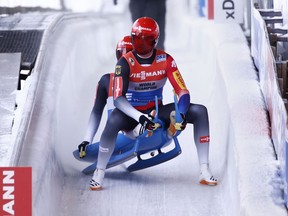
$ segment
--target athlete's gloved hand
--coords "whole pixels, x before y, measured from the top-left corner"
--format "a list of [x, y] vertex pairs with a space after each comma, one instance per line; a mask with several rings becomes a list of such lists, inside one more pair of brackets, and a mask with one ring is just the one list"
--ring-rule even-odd
[[182, 131], [186, 128], [187, 122], [187, 121], [184, 114], [182, 113], [180, 113], [181, 117], [182, 117], [182, 121], [177, 123], [177, 121], [174, 125], [176, 130], [181, 131]]
[[170, 124], [168, 130], [167, 130], [169, 135], [171, 136], [169, 137], [172, 137], [176, 135], [177, 131], [182, 131], [186, 128], [187, 122], [185, 118], [185, 115], [183, 114], [181, 114], [182, 120], [181, 122], [176, 122], [175, 115], [175, 111], [172, 111], [170, 114]]
[[139, 119], [139, 123], [142, 125], [143, 129], [142, 129], [144, 133], [145, 130], [152, 131], [156, 130], [159, 126], [159, 124], [153, 122], [152, 120], [152, 116], [146, 115], [141, 115]]
[[88, 144], [89, 146], [89, 142], [87, 141], [83, 141], [82, 143], [78, 145], [79, 156], [80, 158], [84, 158], [86, 155], [86, 148]]

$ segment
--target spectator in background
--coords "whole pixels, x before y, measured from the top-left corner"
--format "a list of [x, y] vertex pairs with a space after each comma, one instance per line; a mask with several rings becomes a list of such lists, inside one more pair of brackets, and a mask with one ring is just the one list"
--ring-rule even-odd
[[[164, 50], [165, 33], [165, 29], [166, 7], [166, 0], [130, 0], [129, 7], [131, 14], [132, 22], [135, 22], [138, 18], [143, 17], [150, 17], [154, 19], [158, 24], [160, 29], [161, 34], [160, 34], [156, 48], [162, 50]], [[113, 0], [115, 6], [116, 4], [117, 6], [117, 0]]]

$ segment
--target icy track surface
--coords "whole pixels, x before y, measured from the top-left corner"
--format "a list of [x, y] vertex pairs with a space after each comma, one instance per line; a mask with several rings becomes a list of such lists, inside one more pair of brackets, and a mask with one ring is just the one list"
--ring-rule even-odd
[[[253, 124], [253, 134], [261, 135], [261, 142], [267, 145], [262, 153], [268, 164], [263, 172], [253, 172], [260, 177], [268, 172], [273, 175], [276, 167], [272, 148], [269, 143], [265, 114], [261, 97], [245, 39], [239, 25], [216, 25], [200, 19], [196, 20], [168, 11], [167, 18], [168, 22], [166, 36], [167, 52], [174, 57], [190, 91], [192, 103], [204, 104], [209, 110], [211, 140], [210, 151], [210, 166], [214, 174], [221, 181], [217, 187], [202, 186], [198, 183], [199, 165], [193, 138], [193, 126], [189, 125], [179, 138], [183, 153], [169, 162], [131, 174], [125, 170], [127, 163], [107, 170], [103, 191], [91, 192], [87, 186], [91, 176], [86, 176], [79, 171], [89, 165], [75, 160], [71, 153], [83, 139], [88, 119], [92, 106], [97, 82], [103, 73], [112, 72], [115, 64], [114, 47], [119, 38], [129, 33], [131, 24], [129, 15], [89, 18], [68, 18], [61, 21], [48, 38], [45, 59], [41, 68], [40, 82], [34, 110], [21, 159], [20, 165], [33, 166], [33, 215], [48, 216], [52, 215], [75, 216], [81, 215], [122, 216], [145, 216], [149, 215], [182, 216], [227, 216], [250, 215], [273, 215], [284, 215], [285, 209], [275, 205], [271, 197], [271, 188], [266, 180], [254, 185], [256, 190], [261, 191], [261, 195], [254, 192], [249, 185], [245, 188], [246, 176], [243, 172], [251, 172], [240, 159], [247, 161], [251, 158], [242, 159], [240, 145], [244, 137], [243, 148], [250, 144], [245, 134], [240, 136], [234, 131], [250, 130], [249, 125]], [[240, 103], [235, 99], [239, 96], [227, 84], [234, 73], [242, 80], [246, 80], [253, 92], [251, 100], [246, 98]], [[173, 101], [171, 85], [167, 84], [164, 103]], [[253, 122], [245, 119], [249, 113], [241, 109], [246, 106], [254, 116]], [[236, 62], [231, 55], [231, 43], [239, 55]], [[99, 139], [106, 117], [105, 113], [95, 141]], [[233, 110], [239, 111], [238, 105], [244, 115], [236, 114]], [[240, 91], [245, 94], [245, 88], [239, 84]], [[265, 167], [263, 161], [257, 160], [258, 164]], [[239, 120], [246, 128], [239, 127]], [[266, 198], [260, 201], [256, 200], [261, 196]], [[240, 170], [236, 164], [243, 165]], [[252, 144], [257, 144], [257, 137]], [[245, 206], [239, 205], [244, 200]], [[29, 81], [33, 83], [33, 75]]]

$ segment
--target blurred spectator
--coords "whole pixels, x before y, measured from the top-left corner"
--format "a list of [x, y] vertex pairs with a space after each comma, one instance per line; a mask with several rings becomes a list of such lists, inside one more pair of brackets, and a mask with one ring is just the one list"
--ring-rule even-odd
[[[158, 23], [160, 30], [161, 33], [159, 37], [158, 43], [156, 47], [157, 49], [164, 50], [165, 33], [165, 29], [166, 7], [166, 0], [130, 0], [129, 7], [131, 14], [132, 22], [136, 21], [138, 18], [146, 16], [152, 18]], [[113, 0], [114, 5], [117, 5], [118, 1], [119, 0]]]
[[132, 20], [133, 22], [137, 19], [144, 16], [150, 17], [154, 19], [158, 24], [160, 29], [161, 35], [160, 33], [159, 40], [157, 45], [157, 49], [164, 50], [165, 30], [165, 26], [166, 6], [166, 0], [130, 0], [129, 7], [131, 14]]

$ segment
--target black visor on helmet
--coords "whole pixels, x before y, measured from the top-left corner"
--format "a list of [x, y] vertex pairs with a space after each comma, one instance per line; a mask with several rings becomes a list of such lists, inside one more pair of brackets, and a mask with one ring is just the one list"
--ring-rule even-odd
[[152, 51], [155, 47], [157, 43], [157, 40], [153, 39], [155, 38], [151, 36], [145, 36], [141, 35], [135, 36], [137, 35], [132, 35], [132, 43], [135, 50], [137, 54], [143, 55], [147, 54]]

